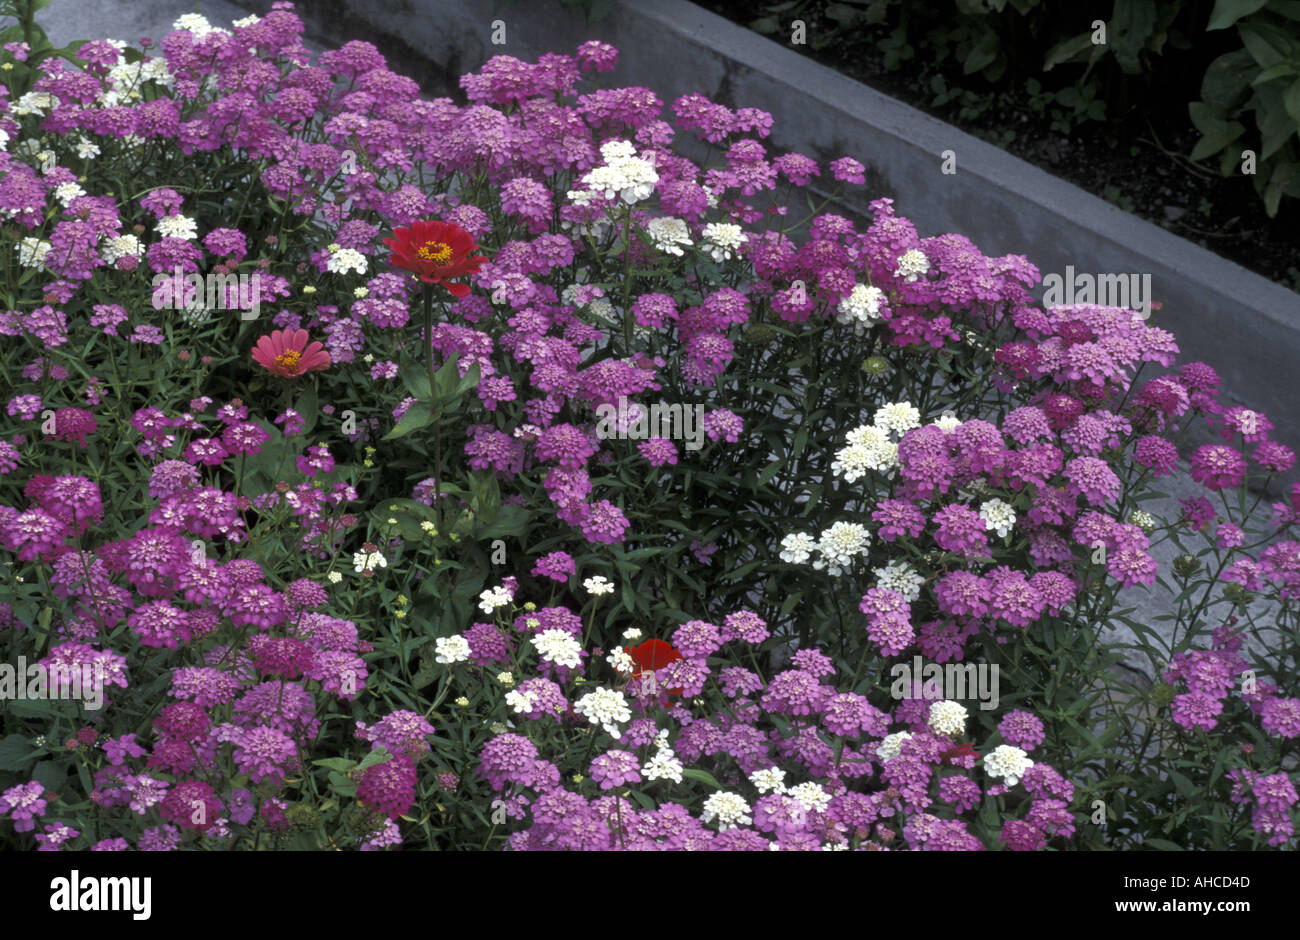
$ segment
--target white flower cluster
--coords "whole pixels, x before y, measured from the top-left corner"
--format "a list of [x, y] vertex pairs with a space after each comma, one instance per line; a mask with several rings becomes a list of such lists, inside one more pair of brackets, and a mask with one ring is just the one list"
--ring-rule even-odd
[[621, 731], [618, 726], [619, 722], [631, 721], [631, 712], [623, 693], [601, 687], [579, 698], [574, 705], [574, 711], [583, 716], [591, 723], [600, 726], [615, 739], [621, 738]]
[[716, 263], [730, 260], [742, 244], [748, 241], [748, 236], [744, 234], [740, 226], [733, 223], [707, 223], [702, 232], [704, 249]]
[[897, 465], [897, 444], [890, 440], [888, 433], [883, 429], [869, 425], [863, 425], [851, 432], [846, 446], [838, 451], [832, 463], [832, 472], [850, 483], [856, 482], [869, 471], [888, 472]]
[[900, 438], [908, 431], [920, 426], [920, 411], [908, 401], [885, 403], [875, 411], [872, 425], [862, 425], [849, 432], [846, 439], [846, 446], [837, 453], [832, 465], [832, 471], [850, 483], [855, 482], [869, 471], [892, 472], [898, 465], [898, 446], [895, 436]]
[[578, 668], [581, 664], [580, 656], [581, 645], [569, 632], [559, 629], [548, 629], [532, 637], [532, 643], [542, 659], [555, 665], [570, 668]]
[[[848, 433], [845, 446], [837, 452], [831, 466], [833, 474], [852, 484], [872, 471], [891, 475], [898, 466], [898, 440], [908, 432], [921, 426], [921, 412], [908, 401], [884, 403], [874, 412], [872, 424], [859, 426]], [[824, 557], [813, 562], [813, 567], [819, 570], [825, 567], [831, 575], [839, 576], [857, 554], [865, 555], [871, 534], [860, 524], [841, 522], [824, 531], [818, 541], [806, 533], [791, 533], [782, 540], [781, 559], [789, 563], [801, 564], [807, 562], [815, 550]], [[923, 579], [912, 568], [900, 562], [895, 562], [875, 572], [884, 587], [899, 591], [910, 601], [917, 600]], [[947, 430], [960, 425], [960, 421], [946, 413], [935, 425]]]
[[140, 259], [144, 253], [144, 247], [137, 237], [133, 233], [105, 238], [101, 246], [101, 254], [106, 263], [113, 265], [121, 258], [133, 256]]
[[929, 727], [937, 733], [944, 735], [957, 735], [962, 733], [965, 729], [968, 713], [967, 709], [959, 703], [947, 700], [942, 700], [933, 703], [929, 711], [928, 722]]
[[749, 777], [750, 781], [760, 794], [775, 793], [786, 793], [784, 783], [785, 771], [775, 767], [754, 771]]
[[584, 194], [580, 191], [571, 191], [567, 196], [573, 201], [580, 204], [588, 204], [593, 193], [601, 196], [608, 201], [619, 199], [629, 206], [649, 198], [659, 178], [652, 162], [636, 156], [636, 149], [631, 142], [615, 140], [605, 143], [601, 148], [604, 165], [594, 168], [583, 177], [582, 182], [588, 186], [591, 193]]
[[824, 566], [830, 574], [837, 576], [850, 566], [855, 556], [865, 555], [870, 541], [870, 534], [865, 527], [857, 523], [837, 522], [823, 532], [818, 542], [817, 549], [823, 557], [813, 562], [813, 567], [820, 571]]
[[1017, 517], [1013, 507], [1000, 499], [994, 498], [981, 503], [979, 514], [985, 524], [986, 530], [995, 532], [1000, 537], [1006, 537], [1015, 524]]
[[646, 233], [657, 250], [678, 257], [684, 256], [684, 247], [690, 247], [692, 243], [689, 228], [683, 220], [672, 217], [658, 217], [650, 220], [646, 225]]
[[51, 93], [40, 91], [32, 91], [22, 95], [11, 105], [9, 111], [14, 116], [27, 116], [31, 115], [44, 116], [46, 112], [58, 106], [60, 100]]
[[479, 606], [483, 613], [490, 615], [497, 609], [507, 605], [513, 600], [513, 594], [503, 585], [499, 585], [493, 588], [485, 590], [479, 594], [480, 601]]
[[24, 237], [15, 246], [18, 256], [18, 263], [22, 266], [28, 268], [39, 268], [43, 266], [45, 256], [51, 249], [51, 243], [32, 237]]
[[213, 27], [204, 16], [197, 14], [183, 14], [172, 25], [172, 30], [184, 30], [190, 32], [196, 39], [200, 39], [212, 32], [229, 35], [229, 31], [218, 27]]
[[1015, 786], [1026, 771], [1034, 764], [1033, 760], [1028, 758], [1025, 751], [1017, 747], [1002, 744], [984, 757], [985, 770], [991, 777], [1001, 777], [1007, 786]]
[[809, 533], [794, 533], [786, 535], [782, 542], [782, 550], [779, 557], [787, 563], [802, 564], [806, 562], [816, 547], [816, 541]]
[[646, 781], [666, 779], [676, 783], [682, 783], [684, 767], [668, 744], [668, 730], [660, 730], [655, 740], [656, 754], [641, 767], [641, 774]]
[[874, 321], [879, 320], [881, 303], [885, 296], [883, 291], [873, 286], [856, 284], [848, 296], [840, 301], [837, 308], [837, 321], [842, 324], [854, 324], [856, 335], [863, 335]]
[[809, 781], [790, 788], [784, 791], [802, 806], [804, 810], [811, 812], [821, 812], [827, 808], [832, 798], [831, 794], [825, 791], [819, 783]]
[[635, 667], [635, 662], [627, 651], [622, 647], [616, 647], [607, 654], [606, 659], [614, 670], [619, 673], [626, 673], [634, 671]]
[[1145, 533], [1150, 534], [1157, 526], [1157, 521], [1151, 514], [1143, 510], [1137, 509], [1131, 512], [1128, 517], [1128, 523], [1135, 525]]
[[86, 191], [76, 182], [70, 181], [60, 184], [54, 188], [54, 192], [55, 198], [66, 208], [72, 200], [78, 197], [86, 195]]
[[[165, 58], [160, 56], [148, 58], [136, 63], [128, 63], [124, 56], [120, 55], [105, 77], [104, 90], [95, 98], [99, 107], [111, 107], [141, 99], [141, 85], [150, 81], [159, 86], [169, 88], [174, 87], [175, 79], [168, 68]], [[107, 40], [122, 53], [128, 44], [117, 40]], [[204, 34], [214, 31], [210, 26], [206, 26]]]
[[356, 552], [353, 556], [354, 570], [360, 574], [367, 570], [372, 570], [376, 568], [380, 568], [387, 567], [387, 563], [382, 553], [376, 551], [372, 552]]
[[919, 599], [921, 586], [926, 579], [911, 566], [900, 560], [894, 560], [883, 567], [874, 569], [877, 580], [877, 587], [897, 591], [910, 603]]
[[908, 431], [921, 426], [920, 411], [908, 401], [883, 404], [874, 414], [873, 421], [875, 427], [895, 434], [900, 437]]
[[536, 706], [537, 693], [531, 690], [524, 692], [513, 690], [506, 694], [505, 699], [506, 704], [510, 706], [516, 714], [529, 714]]
[[597, 575], [588, 578], [583, 581], [583, 586], [586, 591], [593, 596], [598, 596], [613, 593], [614, 588], [613, 584], [609, 580], [602, 576]]
[[197, 225], [194, 219], [180, 214], [161, 217], [154, 228], [162, 237], [173, 237], [188, 240], [194, 240], [197, 236]]
[[460, 634], [447, 637], [440, 637], [435, 640], [435, 648], [436, 652], [435, 661], [442, 664], [449, 664], [468, 661], [471, 650], [468, 640]]
[[886, 736], [876, 750], [877, 756], [883, 761], [891, 760], [899, 755], [902, 743], [912, 737], [911, 732], [901, 731]]
[[825, 569], [832, 576], [840, 576], [852, 563], [855, 557], [866, 554], [870, 541], [870, 534], [865, 527], [857, 523], [837, 522], [822, 532], [820, 538], [815, 541], [809, 533], [791, 533], [782, 540], [781, 560], [795, 564], [806, 564], [814, 551], [820, 556], [812, 561], [813, 568], [817, 570]]
[[330, 273], [345, 274], [351, 271], [360, 274], [365, 274], [368, 266], [368, 261], [362, 253], [353, 248], [343, 248], [336, 243], [326, 246], [330, 254], [326, 262], [327, 269]]
[[894, 277], [902, 277], [908, 283], [914, 282], [929, 271], [930, 265], [928, 258], [920, 251], [916, 249], [910, 249], [898, 258], [897, 268], [894, 273]]
[[720, 791], [712, 794], [705, 802], [699, 819], [706, 824], [716, 818], [719, 824], [719, 830], [724, 831], [738, 826], [751, 824], [750, 807], [741, 795], [733, 792]]

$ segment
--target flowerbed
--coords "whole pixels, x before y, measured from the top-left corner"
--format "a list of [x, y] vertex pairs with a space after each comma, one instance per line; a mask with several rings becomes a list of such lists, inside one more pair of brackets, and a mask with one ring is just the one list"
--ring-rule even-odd
[[[1211, 365], [1177, 362], [1175, 337], [1126, 310], [1085, 305], [1039, 309], [1028, 292], [1040, 276], [1025, 256], [986, 257], [960, 234], [925, 238], [883, 198], [859, 225], [800, 193], [816, 175], [860, 186], [861, 163], [766, 152], [770, 116], [688, 95], [666, 107], [650, 89], [601, 86], [618, 53], [598, 41], [530, 64], [501, 55], [461, 81], [469, 104], [427, 100], [370, 45], [355, 41], [310, 61], [291, 3], [223, 30], [188, 15], [153, 49], [102, 40], [55, 51], [36, 34], [6, 34], [0, 165], [7, 312], [0, 313], [8, 402], [0, 443], [0, 552], [5, 553], [0, 798], [6, 844], [22, 848], [879, 849], [1245, 848], [1294, 845], [1296, 695], [1297, 488], [1262, 514], [1260, 490], [1295, 464], [1263, 414], [1222, 405]], [[1161, 479], [1178, 473], [1205, 488], [1171, 520], [1150, 512]], [[1125, 603], [1139, 589], [1167, 597], [1167, 628], [1135, 622]], [[711, 146], [701, 166], [673, 152], [673, 139], [692, 133]], [[1177, 448], [1205, 422], [1223, 436], [1182, 459]], [[1157, 681], [1135, 683], [1113, 667], [1136, 651]], [[1182, 554], [1163, 572], [1151, 552], [1167, 540]], [[1114, 621], [1136, 631], [1134, 650], [1107, 632]]]

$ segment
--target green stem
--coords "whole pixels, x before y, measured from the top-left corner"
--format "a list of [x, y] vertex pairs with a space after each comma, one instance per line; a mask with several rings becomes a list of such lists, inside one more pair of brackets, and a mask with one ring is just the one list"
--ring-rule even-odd
[[[422, 302], [424, 318], [425, 347], [424, 352], [427, 374], [430, 387], [430, 406], [432, 410], [435, 405], [435, 368], [433, 360], [432, 336], [433, 332], [433, 299], [432, 288], [426, 284], [422, 291]], [[433, 504], [435, 515], [435, 525], [440, 531], [443, 524], [441, 513], [442, 490], [441, 485], [441, 445], [440, 420], [434, 420], [434, 447], [435, 451], [433, 473], [435, 488]]]

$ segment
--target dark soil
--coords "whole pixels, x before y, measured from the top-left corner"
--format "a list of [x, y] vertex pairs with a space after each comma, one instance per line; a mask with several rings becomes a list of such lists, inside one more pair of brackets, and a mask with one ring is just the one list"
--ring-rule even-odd
[[[1186, 159], [1200, 136], [1188, 117], [1186, 103], [1196, 98], [1194, 84], [1189, 98], [1186, 85], [1160, 100], [1108, 102], [1109, 120], [1085, 122], [1066, 135], [1052, 125], [1051, 116], [1036, 111], [1026, 83], [1031, 76], [1044, 82], [1056, 76], [1010, 71], [995, 85], [976, 75], [963, 75], [960, 65], [950, 61], [937, 66], [920, 50], [896, 70], [886, 69], [879, 45], [892, 30], [889, 26], [860, 26], [818, 50], [809, 44], [785, 46], [1001, 148], [1089, 192], [1290, 289], [1300, 292], [1300, 204], [1284, 199], [1276, 217], [1270, 219], [1247, 177], [1220, 177], [1216, 159], [1194, 165]], [[747, 28], [763, 11], [761, 6], [741, 0], [697, 0], [704, 7]], [[801, 10], [809, 35], [834, 28], [816, 9]], [[974, 92], [935, 106], [936, 91], [947, 87]], [[1185, 74], [1202, 75], [1204, 67], [1191, 60]], [[1208, 50], [1199, 49], [1187, 58], [1205, 61]], [[1181, 68], [1176, 59], [1164, 67]]]

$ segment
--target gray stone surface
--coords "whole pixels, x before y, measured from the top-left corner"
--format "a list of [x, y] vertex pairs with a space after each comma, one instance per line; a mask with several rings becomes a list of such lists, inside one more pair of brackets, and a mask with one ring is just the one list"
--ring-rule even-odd
[[113, 38], [137, 44], [140, 38], [148, 36], [156, 42], [171, 30], [172, 23], [182, 14], [200, 12], [215, 26], [229, 28], [230, 22], [248, 15], [248, 10], [226, 0], [205, 0], [197, 4], [192, 0], [52, 0], [51, 4], [37, 14], [37, 20], [57, 47], [79, 39]]
[[[1157, 619], [1175, 612], [1175, 595], [1158, 583], [1150, 587], [1138, 586], [1122, 590], [1118, 597], [1118, 608], [1134, 608], [1127, 617], [1154, 630], [1164, 644], [1174, 644], [1185, 639], [1187, 624], [1177, 627], [1173, 622]], [[1167, 498], [1146, 500], [1143, 508], [1162, 522], [1174, 522], [1182, 516], [1178, 499], [1211, 496], [1200, 484], [1181, 474], [1157, 480], [1153, 486], [1156, 491], [1167, 494]], [[1173, 584], [1173, 559], [1184, 553], [1170, 540], [1157, 533], [1152, 536], [1151, 554], [1159, 563], [1159, 575]], [[1280, 639], [1268, 602], [1257, 602], [1249, 608], [1256, 619], [1260, 640], [1276, 645]], [[1162, 657], [1154, 664], [1140, 649], [1127, 650], [1124, 665], [1129, 669], [1150, 678], [1168, 657]], [[1108, 642], [1135, 644], [1139, 641], [1134, 629], [1116, 618], [1107, 627], [1102, 637]], [[1273, 659], [1260, 643], [1248, 640], [1245, 657], [1257, 669], [1267, 670]], [[1193, 555], [1206, 547], [1204, 536], [1180, 531], [1178, 536]], [[1209, 605], [1204, 616], [1211, 629], [1222, 624], [1227, 609], [1225, 605]], [[1270, 498], [1260, 500], [1257, 516], [1268, 518]], [[1213, 590], [1213, 597], [1222, 596], [1220, 583]], [[1196, 604], [1203, 595], [1199, 590], [1191, 601]], [[1207, 531], [1212, 536], [1216, 526], [1212, 523]], [[1205, 559], [1208, 565], [1214, 561], [1212, 554]]]

